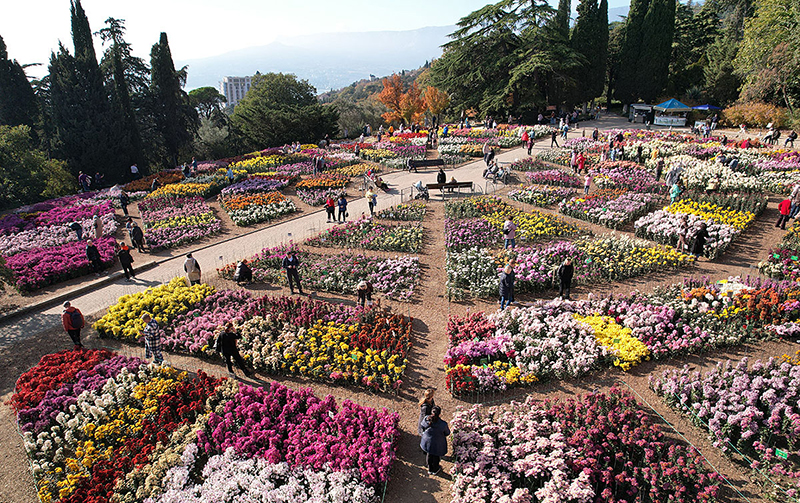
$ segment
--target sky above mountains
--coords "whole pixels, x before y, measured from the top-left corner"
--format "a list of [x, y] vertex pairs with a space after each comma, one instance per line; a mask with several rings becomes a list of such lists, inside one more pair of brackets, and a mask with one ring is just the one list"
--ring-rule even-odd
[[[149, 59], [150, 48], [158, 39], [160, 31], [167, 32], [175, 61], [197, 60], [251, 47], [264, 46], [287, 37], [325, 33], [414, 30], [422, 27], [454, 25], [460, 18], [486, 4], [486, 0], [406, 0], [402, 2], [369, 2], [362, 0], [305, 0], [301, 2], [288, 2], [273, 0], [134, 0], [81, 0], [93, 31], [99, 30], [108, 16], [126, 20], [127, 39], [136, 55]], [[7, 45], [10, 57], [24, 64], [38, 63], [42, 66], [28, 68], [29, 75], [39, 77], [46, 74], [50, 53], [57, 48], [60, 40], [71, 51], [69, 0], [42, 0], [23, 2], [4, 0], [0, 17], [0, 34]], [[628, 0], [610, 0], [609, 8], [628, 6]], [[380, 51], [381, 47], [364, 47], [363, 51]], [[96, 40], [98, 56], [102, 50], [100, 42]], [[557, 5], [557, 0], [549, 0], [552, 5]], [[573, 0], [573, 10], [578, 1]]]

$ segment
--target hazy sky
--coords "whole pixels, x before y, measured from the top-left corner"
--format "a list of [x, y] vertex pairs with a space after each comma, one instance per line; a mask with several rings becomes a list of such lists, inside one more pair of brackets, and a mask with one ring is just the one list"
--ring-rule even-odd
[[[132, 44], [135, 54], [149, 59], [150, 48], [158, 39], [160, 31], [167, 31], [173, 58], [177, 61], [206, 57], [242, 48], [267, 44], [282, 36], [347, 31], [407, 30], [429, 26], [443, 26], [456, 23], [459, 18], [486, 4], [486, 0], [405, 0], [399, 1], [359, 0], [81, 0], [93, 31], [100, 30], [108, 17], [125, 19], [128, 42]], [[43, 63], [42, 67], [28, 69], [28, 74], [38, 76], [44, 75], [51, 51], [57, 48], [60, 39], [71, 52], [69, 0], [0, 0], [0, 35], [5, 40], [10, 57], [22, 63]], [[630, 0], [609, 0], [610, 8], [627, 5]], [[95, 40], [99, 57], [102, 49]], [[559, 0], [548, 0], [554, 6]], [[573, 0], [573, 10], [578, 1]]]

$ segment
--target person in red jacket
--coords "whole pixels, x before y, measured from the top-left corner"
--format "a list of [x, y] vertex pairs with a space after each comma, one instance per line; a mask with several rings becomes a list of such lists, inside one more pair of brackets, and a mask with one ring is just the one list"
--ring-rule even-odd
[[81, 312], [67, 301], [63, 304], [64, 310], [62, 317], [62, 324], [65, 330], [71, 338], [76, 350], [84, 348], [80, 340], [80, 331], [85, 325], [85, 320]]
[[779, 218], [775, 226], [785, 230], [785, 225], [789, 220], [791, 212], [791, 199], [788, 198], [780, 202], [778, 207], [780, 212]]

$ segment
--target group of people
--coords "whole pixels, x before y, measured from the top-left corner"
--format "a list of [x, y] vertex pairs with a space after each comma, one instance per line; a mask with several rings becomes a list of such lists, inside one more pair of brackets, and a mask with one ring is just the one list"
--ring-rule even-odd
[[78, 180], [82, 192], [88, 192], [92, 190], [98, 190], [104, 187], [104, 175], [98, 172], [95, 173], [94, 177], [89, 176], [82, 171], [79, 171]]

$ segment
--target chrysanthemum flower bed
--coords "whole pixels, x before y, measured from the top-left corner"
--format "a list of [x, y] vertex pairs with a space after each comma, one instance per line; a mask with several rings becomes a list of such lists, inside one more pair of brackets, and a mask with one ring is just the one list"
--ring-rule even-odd
[[[62, 352], [45, 356], [38, 365], [21, 376], [13, 399], [26, 451], [29, 455], [39, 498], [44, 502], [94, 503], [146, 501], [164, 503], [198, 500], [232, 503], [255, 497], [278, 502], [308, 501], [333, 496], [343, 502], [374, 503], [388, 480], [399, 432], [397, 413], [364, 407], [346, 400], [339, 406], [331, 395], [320, 400], [308, 389], [293, 391], [275, 382], [261, 389], [197, 372], [196, 376], [100, 350]], [[52, 375], [62, 375], [61, 379], [48, 379]]]

